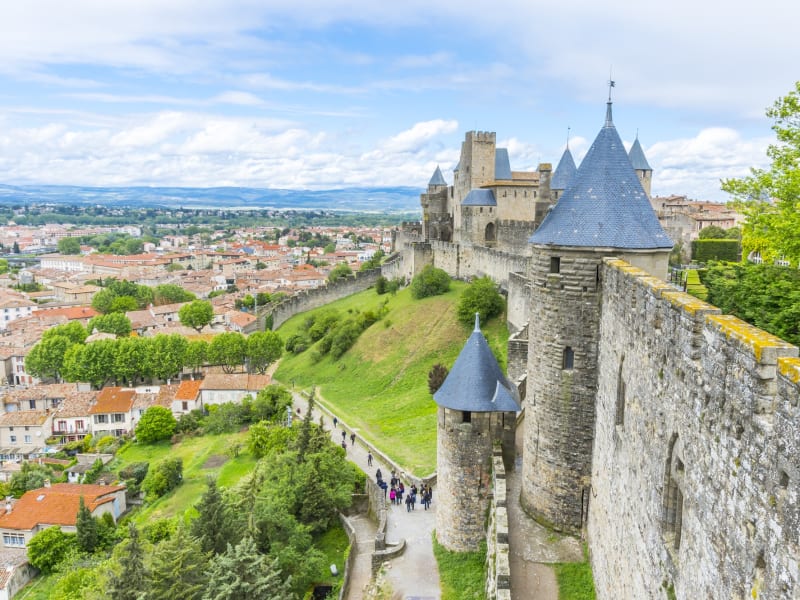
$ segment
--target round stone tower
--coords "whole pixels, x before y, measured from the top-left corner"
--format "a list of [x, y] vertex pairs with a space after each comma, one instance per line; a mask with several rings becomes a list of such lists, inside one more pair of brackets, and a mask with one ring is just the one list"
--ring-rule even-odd
[[503, 374], [479, 327], [477, 314], [475, 327], [442, 386], [433, 396], [438, 406], [437, 449], [436, 535], [440, 544], [453, 551], [475, 551], [485, 538], [484, 523], [490, 494], [492, 449], [495, 442], [513, 441], [514, 425], [519, 406], [516, 391]]
[[523, 471], [521, 502], [523, 507], [541, 522], [561, 530], [578, 531], [583, 525], [591, 495], [591, 472], [597, 384], [597, 356], [602, 285], [602, 258], [610, 256], [619, 257], [661, 278], [666, 278], [668, 255], [673, 244], [661, 227], [613, 124], [609, 100], [605, 124], [561, 198], [530, 239], [532, 254], [530, 265], [531, 296]]

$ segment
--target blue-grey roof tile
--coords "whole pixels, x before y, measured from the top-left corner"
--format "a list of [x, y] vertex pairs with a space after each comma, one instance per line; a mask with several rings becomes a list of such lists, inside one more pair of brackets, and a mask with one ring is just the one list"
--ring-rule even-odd
[[635, 170], [646, 170], [653, 171], [647, 160], [637, 136], [628, 154], [631, 164]]
[[515, 389], [503, 374], [497, 361], [479, 327], [477, 314], [475, 328], [465, 344], [443, 384], [433, 396], [437, 404], [449, 409], [474, 412], [515, 412], [520, 410]]
[[585, 247], [602, 247], [622, 249], [648, 249], [671, 248], [673, 243], [660, 225], [611, 119], [611, 107], [609, 102], [606, 122], [589, 150], [569, 187], [530, 238], [529, 243]]
[[428, 184], [430, 186], [446, 186], [447, 184], [440, 169], [438, 165], [437, 165], [436, 169]]
[[462, 202], [462, 206], [497, 206], [497, 204], [493, 191], [489, 189], [476, 189], [471, 190], [467, 195]]
[[509, 158], [508, 151], [506, 148], [496, 148], [495, 155], [495, 180], [512, 180], [512, 175]]
[[573, 179], [577, 171], [577, 168], [568, 146], [564, 152], [551, 179], [551, 189], [560, 190], [565, 190]]

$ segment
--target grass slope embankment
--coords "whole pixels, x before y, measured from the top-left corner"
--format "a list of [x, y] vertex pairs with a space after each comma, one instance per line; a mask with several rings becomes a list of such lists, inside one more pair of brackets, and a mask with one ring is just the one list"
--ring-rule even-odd
[[[306, 389], [316, 386], [321, 401], [361, 436], [382, 450], [406, 470], [418, 476], [426, 476], [436, 469], [436, 405], [427, 388], [427, 373], [437, 361], [450, 369], [472, 330], [456, 321], [457, 302], [467, 284], [454, 281], [448, 294], [417, 300], [413, 299], [407, 288], [394, 295], [377, 295], [373, 288], [315, 310], [337, 310], [344, 318], [358, 312], [377, 310], [384, 301], [388, 302], [388, 314], [363, 332], [354, 346], [337, 361], [326, 355], [317, 364], [312, 361], [313, 346], [299, 355], [286, 354], [275, 372], [275, 378], [282, 383]], [[483, 330], [504, 367], [508, 334], [504, 316], [491, 320]], [[294, 316], [278, 329], [283, 339], [302, 332], [303, 324], [313, 311]]]

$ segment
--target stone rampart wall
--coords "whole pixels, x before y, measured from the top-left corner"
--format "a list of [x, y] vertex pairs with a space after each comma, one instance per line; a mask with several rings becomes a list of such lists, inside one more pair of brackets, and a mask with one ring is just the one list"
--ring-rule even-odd
[[274, 307], [272, 311], [273, 323], [273, 329], [276, 329], [287, 320], [294, 315], [323, 306], [329, 303], [362, 291], [374, 285], [381, 273], [381, 269], [372, 269], [370, 270], [357, 272], [352, 276], [342, 278], [331, 284], [296, 294]]
[[497, 220], [497, 248], [505, 252], [522, 256], [526, 256], [530, 255], [530, 245], [528, 241], [534, 230], [534, 224], [530, 221], [508, 220]]
[[511, 332], [519, 331], [529, 320], [531, 290], [530, 281], [524, 272], [510, 272], [508, 275], [506, 303], [507, 307], [507, 321]]
[[487, 570], [486, 587], [486, 600], [511, 600], [510, 577], [509, 528], [506, 498], [507, 497], [506, 474], [500, 449], [496, 447], [492, 459], [493, 472], [492, 477], [492, 484], [493, 494], [490, 505], [487, 533], [487, 549], [486, 566]]
[[588, 527], [589, 545], [598, 598], [728, 598], [779, 599], [800, 597], [800, 363], [797, 348], [675, 289], [620, 260], [606, 259], [602, 271], [602, 311], [598, 357], [598, 387]]

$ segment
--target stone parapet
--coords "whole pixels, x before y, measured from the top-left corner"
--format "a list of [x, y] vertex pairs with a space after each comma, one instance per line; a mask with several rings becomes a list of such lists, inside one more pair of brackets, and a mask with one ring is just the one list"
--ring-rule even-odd
[[509, 600], [511, 593], [508, 514], [506, 504], [507, 491], [506, 486], [506, 475], [502, 457], [502, 451], [496, 447], [492, 459], [492, 487], [493, 493], [489, 509], [489, 521], [486, 536], [487, 546], [486, 569], [486, 596], [488, 600]]

